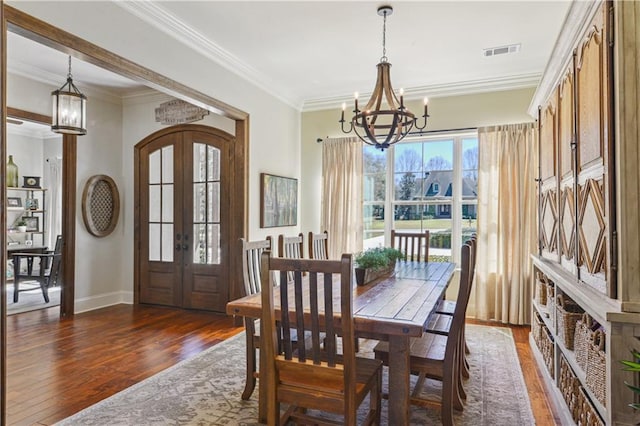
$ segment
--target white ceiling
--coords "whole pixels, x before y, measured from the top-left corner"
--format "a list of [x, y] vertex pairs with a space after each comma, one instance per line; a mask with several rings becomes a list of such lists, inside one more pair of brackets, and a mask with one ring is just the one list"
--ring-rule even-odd
[[[375, 12], [384, 2], [359, 1], [149, 1], [114, 3], [153, 25], [296, 107], [306, 110], [334, 106], [350, 98], [356, 90], [363, 98], [374, 88], [376, 65], [382, 55], [382, 18]], [[570, 5], [570, 1], [417, 1], [391, 2], [395, 12], [387, 20], [387, 56], [393, 65], [391, 77], [395, 89], [404, 88], [406, 98], [419, 98], [535, 85], [541, 76]], [[8, 39], [8, 70], [63, 84], [67, 71], [66, 55], [28, 41], [13, 34]], [[141, 90], [136, 83], [73, 59], [73, 78], [79, 87], [83, 84], [96, 86], [121, 96], [131, 90]], [[521, 43], [520, 53], [484, 58], [482, 49]]]

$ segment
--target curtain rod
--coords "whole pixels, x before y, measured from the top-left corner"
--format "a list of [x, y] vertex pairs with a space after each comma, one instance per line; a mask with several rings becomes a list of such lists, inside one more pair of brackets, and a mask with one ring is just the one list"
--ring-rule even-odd
[[[411, 136], [425, 136], [431, 134], [437, 134], [456, 133], [466, 131], [476, 131], [479, 129], [476, 127], [467, 127], [465, 128], [460, 128], [441, 130], [418, 131], [410, 132], [406, 135]], [[329, 138], [328, 136], [324, 138], [317, 138], [316, 143], [320, 143]]]

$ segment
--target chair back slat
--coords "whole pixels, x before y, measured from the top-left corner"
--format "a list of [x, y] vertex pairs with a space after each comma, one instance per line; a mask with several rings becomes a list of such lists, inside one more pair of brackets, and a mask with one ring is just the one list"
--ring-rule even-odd
[[312, 355], [314, 364], [318, 364], [321, 360], [321, 331], [319, 317], [318, 290], [318, 285], [317, 281], [318, 277], [316, 273], [311, 273], [309, 276], [310, 309], [311, 313], [311, 328], [312, 350]]
[[306, 355], [306, 350], [304, 342], [305, 331], [304, 320], [303, 288], [302, 285], [302, 272], [297, 270], [292, 272], [293, 276], [295, 312], [296, 316], [296, 326], [297, 336], [299, 336], [299, 344], [297, 345], [298, 357], [301, 362], [305, 362], [307, 358]]
[[324, 260], [328, 259], [328, 233], [329, 232], [325, 231], [317, 234], [309, 231], [309, 259], [317, 259]]
[[[286, 360], [291, 360], [293, 355], [293, 341], [291, 333], [291, 323], [289, 315], [285, 315], [289, 310], [289, 305], [288, 290], [286, 285], [281, 286], [280, 299], [281, 312], [282, 312], [280, 321], [282, 330], [282, 336], [281, 343], [283, 352]], [[289, 283], [288, 276], [288, 272], [280, 269], [280, 283]]]
[[428, 262], [429, 254], [429, 231], [427, 230], [420, 232], [398, 232], [395, 230], [391, 230], [391, 247], [400, 250], [404, 256], [404, 260]]
[[267, 237], [265, 240], [251, 241], [247, 241], [243, 238], [240, 238], [241, 246], [242, 264], [244, 288], [245, 288], [245, 295], [250, 295], [255, 294], [261, 291], [261, 282], [260, 261], [261, 255], [264, 250], [270, 250], [272, 247], [272, 242], [271, 237]]
[[463, 244], [461, 250], [461, 261], [460, 284], [455, 306], [452, 323], [447, 341], [447, 351], [455, 351], [454, 346], [458, 344], [458, 339], [465, 323], [466, 312], [470, 296], [470, 292], [471, 283], [470, 279], [471, 265], [471, 247], [467, 244]]

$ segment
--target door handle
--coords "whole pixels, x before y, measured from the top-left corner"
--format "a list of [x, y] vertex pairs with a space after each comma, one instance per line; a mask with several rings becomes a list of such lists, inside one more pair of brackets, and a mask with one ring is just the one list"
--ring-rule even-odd
[[175, 248], [178, 252], [181, 248], [181, 244], [177, 243], [179, 244], [176, 244]]
[[182, 247], [182, 249], [186, 251], [187, 249], [188, 251], [188, 244], [183, 244]]

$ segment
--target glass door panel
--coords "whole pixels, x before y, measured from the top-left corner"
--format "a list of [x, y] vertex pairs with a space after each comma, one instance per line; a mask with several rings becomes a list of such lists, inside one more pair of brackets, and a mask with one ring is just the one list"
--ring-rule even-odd
[[219, 149], [200, 143], [193, 143], [193, 168], [194, 172], [193, 191], [193, 222], [194, 242], [193, 263], [200, 264], [220, 264], [220, 258], [220, 178], [221, 158]]

